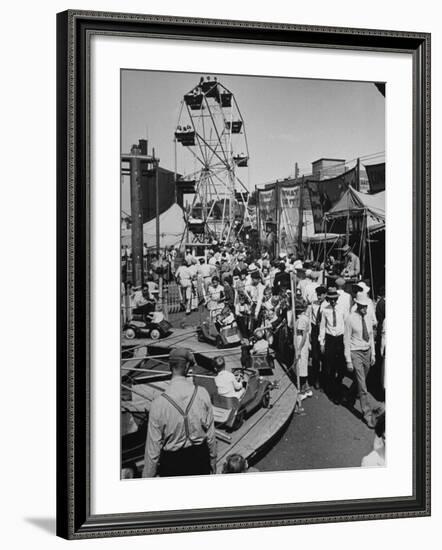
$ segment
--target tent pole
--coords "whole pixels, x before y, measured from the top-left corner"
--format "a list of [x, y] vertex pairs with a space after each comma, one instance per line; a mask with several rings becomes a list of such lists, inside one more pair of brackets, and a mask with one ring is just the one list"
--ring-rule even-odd
[[366, 241], [367, 237], [366, 235], [367, 215], [367, 211], [365, 207], [364, 211], [363, 224], [361, 235], [361, 254], [362, 258], [361, 265], [362, 265], [361, 272], [361, 278], [364, 278], [365, 274], [366, 260]]
[[323, 221], [324, 244], [324, 252], [323, 271], [323, 284], [326, 284], [326, 249], [327, 235], [327, 231], [326, 216], [324, 216]]

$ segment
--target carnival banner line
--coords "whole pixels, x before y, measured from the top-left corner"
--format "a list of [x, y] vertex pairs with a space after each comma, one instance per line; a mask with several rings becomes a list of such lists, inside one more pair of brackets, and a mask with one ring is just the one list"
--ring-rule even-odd
[[274, 184], [272, 187], [258, 190], [258, 200], [257, 200], [259, 224], [259, 233], [264, 244], [271, 245], [271, 242], [266, 242], [273, 233], [267, 226], [268, 223], [276, 223], [277, 215], [276, 192]]
[[300, 207], [301, 187], [299, 184], [294, 185], [279, 187], [279, 222], [278, 233], [279, 237], [280, 251], [289, 253], [295, 250], [298, 237]]
[[357, 164], [354, 168], [336, 177], [323, 180], [316, 180], [306, 179], [305, 184], [309, 191], [315, 232], [320, 234], [323, 230], [323, 222], [324, 214], [340, 200], [350, 185], [357, 190], [359, 187], [359, 170]]

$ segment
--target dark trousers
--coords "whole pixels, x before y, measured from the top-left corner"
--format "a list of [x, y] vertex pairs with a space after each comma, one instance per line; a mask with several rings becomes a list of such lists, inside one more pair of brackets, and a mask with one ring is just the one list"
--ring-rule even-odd
[[176, 451], [162, 451], [160, 457], [158, 472], [159, 477], [187, 476], [190, 475], [207, 475], [211, 473], [210, 464], [210, 457], [207, 444], [204, 442], [203, 444], [190, 446]]
[[318, 341], [319, 333], [319, 326], [312, 324], [311, 327], [311, 368], [309, 372], [309, 384], [315, 386], [322, 384], [321, 375], [322, 377], [321, 371], [322, 353], [321, 355], [319, 340]]
[[331, 397], [341, 397], [342, 389], [342, 382], [345, 370], [344, 344], [343, 335], [337, 336], [332, 336], [326, 333], [325, 338], [325, 351], [323, 367], [324, 379], [324, 388], [327, 394]]

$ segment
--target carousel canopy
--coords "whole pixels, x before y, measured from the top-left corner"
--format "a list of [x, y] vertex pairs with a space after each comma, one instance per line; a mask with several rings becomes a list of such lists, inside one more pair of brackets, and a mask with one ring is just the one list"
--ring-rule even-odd
[[341, 198], [326, 214], [327, 219], [331, 219], [361, 214], [366, 212], [368, 216], [368, 226], [381, 224], [385, 224], [385, 191], [380, 192], [372, 195], [356, 191], [353, 187], [350, 186]]

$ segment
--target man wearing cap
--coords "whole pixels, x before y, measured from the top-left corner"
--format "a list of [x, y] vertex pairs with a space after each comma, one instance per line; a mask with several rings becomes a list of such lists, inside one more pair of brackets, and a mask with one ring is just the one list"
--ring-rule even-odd
[[184, 348], [177, 348], [170, 351], [169, 362], [172, 375], [171, 381], [165, 392], [155, 398], [150, 408], [145, 453], [145, 459], [143, 477], [163, 477], [187, 475], [204, 475], [216, 472], [216, 462], [217, 452], [213, 410], [209, 394], [205, 388], [194, 385], [192, 378], [186, 376], [188, 370], [194, 363], [193, 353]]
[[356, 309], [350, 313], [346, 320], [345, 327], [344, 343], [345, 347], [345, 356], [348, 370], [354, 373], [354, 381], [349, 393], [354, 399], [355, 390], [359, 399], [364, 419], [367, 424], [370, 428], [374, 428], [374, 420], [371, 407], [369, 402], [366, 379], [370, 366], [374, 365], [375, 361], [375, 348], [373, 330], [373, 324], [366, 319], [369, 300], [366, 296], [360, 295], [355, 299]]
[[344, 339], [345, 321], [346, 315], [342, 308], [337, 304], [339, 296], [335, 287], [329, 287], [326, 295], [327, 305], [323, 307], [322, 312], [319, 335], [320, 350], [324, 358], [323, 368], [324, 390], [335, 403], [341, 402], [342, 383], [345, 369], [344, 344]]
[[353, 252], [352, 252], [350, 247], [347, 243], [342, 249], [344, 256], [345, 266], [341, 273], [344, 278], [357, 278], [360, 274], [360, 261], [358, 256]]

